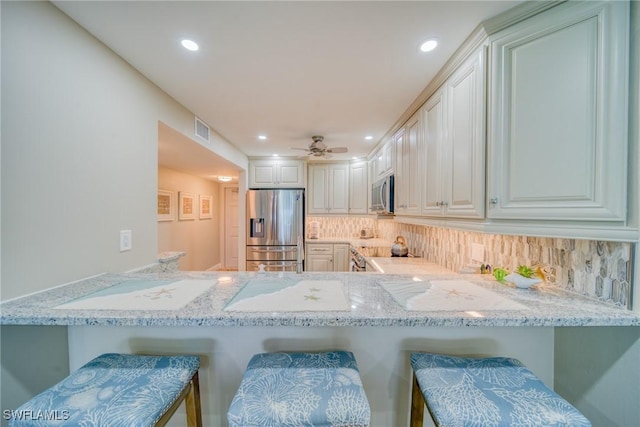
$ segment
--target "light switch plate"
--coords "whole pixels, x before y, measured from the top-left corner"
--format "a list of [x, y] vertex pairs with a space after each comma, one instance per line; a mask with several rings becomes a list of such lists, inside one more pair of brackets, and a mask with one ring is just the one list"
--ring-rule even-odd
[[129, 251], [132, 249], [132, 230], [121, 230], [120, 233], [120, 252]]

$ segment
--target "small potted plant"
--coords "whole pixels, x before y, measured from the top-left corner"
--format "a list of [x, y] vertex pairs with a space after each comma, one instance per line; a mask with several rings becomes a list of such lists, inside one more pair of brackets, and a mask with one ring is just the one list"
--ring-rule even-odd
[[500, 282], [509, 282], [519, 288], [527, 289], [536, 284], [542, 282], [541, 275], [539, 269], [534, 269], [525, 265], [519, 265], [514, 273], [502, 268], [495, 268], [493, 272], [494, 277]]
[[515, 272], [513, 272], [504, 277], [504, 280], [509, 282], [513, 284], [518, 288], [527, 289], [536, 284], [542, 282], [542, 279], [538, 276], [536, 271], [530, 267], [525, 265], [519, 265]]

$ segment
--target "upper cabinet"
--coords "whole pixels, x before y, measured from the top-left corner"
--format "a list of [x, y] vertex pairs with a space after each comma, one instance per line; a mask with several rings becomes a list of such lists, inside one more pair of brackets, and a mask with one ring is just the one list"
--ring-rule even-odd
[[304, 161], [280, 159], [278, 160], [253, 160], [249, 162], [249, 188], [305, 188], [306, 165]]
[[370, 161], [371, 182], [375, 182], [377, 180], [393, 173], [394, 155], [394, 140], [388, 140], [373, 156]]
[[586, 221], [622, 222], [626, 220], [628, 127], [627, 123], [629, 2], [567, 2], [503, 30], [490, 37], [491, 57], [491, 81], [488, 159], [488, 217], [492, 219]]
[[420, 201], [422, 185], [421, 179], [422, 175], [422, 169], [420, 163], [419, 146], [422, 142], [422, 135], [420, 113], [418, 112], [409, 119], [403, 128], [398, 131], [394, 136], [396, 166], [395, 171], [395, 214], [415, 215], [420, 213]]
[[309, 183], [307, 203], [309, 214], [349, 214], [349, 163], [333, 163], [325, 164], [309, 164]]
[[422, 109], [423, 137], [421, 156], [415, 155], [415, 159], [422, 158], [423, 162], [417, 163], [423, 165], [422, 214], [428, 216], [442, 216], [464, 218], [484, 218], [485, 195], [485, 69], [486, 47], [482, 46], [480, 50], [475, 53], [457, 69], [438, 91], [426, 102]]
[[364, 161], [359, 161], [350, 164], [349, 177], [349, 214], [366, 214], [368, 211], [368, 197], [369, 195], [367, 173], [367, 163]]

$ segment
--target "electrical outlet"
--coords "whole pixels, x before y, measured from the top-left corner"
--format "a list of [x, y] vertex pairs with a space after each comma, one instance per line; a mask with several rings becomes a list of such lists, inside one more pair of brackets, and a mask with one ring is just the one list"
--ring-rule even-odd
[[471, 245], [471, 263], [474, 264], [479, 264], [484, 263], [485, 253], [485, 246], [481, 244], [473, 243]]
[[132, 249], [132, 231], [130, 230], [121, 230], [120, 233], [120, 252], [129, 251]]

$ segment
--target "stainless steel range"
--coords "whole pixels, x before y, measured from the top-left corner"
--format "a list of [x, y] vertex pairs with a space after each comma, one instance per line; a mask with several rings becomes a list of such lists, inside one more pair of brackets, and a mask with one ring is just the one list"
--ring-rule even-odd
[[351, 258], [351, 271], [358, 272], [366, 272], [366, 261], [363, 255], [359, 253], [355, 247], [351, 246], [350, 248]]
[[387, 257], [391, 256], [390, 248], [381, 246], [362, 246], [360, 247], [350, 246], [351, 260], [351, 271], [357, 272], [376, 271], [375, 269], [367, 269], [367, 264], [366, 257]]

